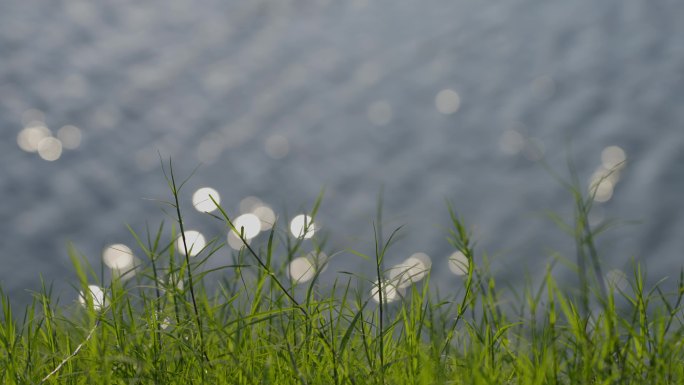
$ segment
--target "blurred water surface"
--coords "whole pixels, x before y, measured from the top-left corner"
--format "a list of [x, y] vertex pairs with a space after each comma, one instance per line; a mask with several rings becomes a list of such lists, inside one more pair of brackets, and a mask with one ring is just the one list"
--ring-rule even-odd
[[[370, 263], [342, 250], [349, 247], [370, 253], [378, 191], [384, 189], [384, 230], [404, 225], [402, 240], [390, 250], [387, 263], [399, 263], [417, 252], [431, 256], [432, 277], [442, 294], [453, 293], [462, 282], [447, 259], [454, 251], [445, 240], [449, 223], [445, 202], [447, 198], [474, 230], [478, 253], [488, 252], [495, 275], [514, 286], [540, 273], [554, 251], [573, 261], [572, 241], [542, 215], [552, 209], [571, 221], [571, 196], [540, 165], [540, 158], [565, 176], [568, 152], [573, 159], [585, 188], [604, 158], [624, 150], [626, 165], [603, 193], [593, 219], [616, 218], [641, 222], [609, 232], [598, 242], [606, 269], [628, 270], [631, 257], [645, 264], [652, 279], [679, 274], [684, 246], [684, 35], [684, 3], [677, 1], [593, 0], [563, 1], [264, 1], [72, 1], [34, 2], [14, 0], [0, 4], [0, 285], [21, 304], [39, 287], [41, 273], [69, 303], [77, 297], [73, 290], [64, 290], [77, 281], [66, 252], [69, 241], [100, 271], [103, 251], [108, 244], [125, 244], [142, 257], [125, 225], [140, 231], [169, 219], [154, 200], [170, 200], [157, 155], [173, 159], [178, 176], [187, 176], [198, 164], [203, 164], [182, 191], [187, 225], [210, 238], [226, 239], [218, 222], [192, 209], [192, 195], [199, 187], [213, 187], [231, 216], [242, 214], [238, 204], [247, 196], [259, 197], [283, 220], [308, 210], [323, 186], [326, 194], [317, 219], [317, 234], [329, 234], [325, 252], [333, 256], [325, 276], [349, 268], [371, 277]], [[558, 267], [559, 277], [572, 275], [567, 266]], [[311, 251], [315, 239], [305, 241], [304, 252]], [[310, 258], [296, 261], [309, 267]]]

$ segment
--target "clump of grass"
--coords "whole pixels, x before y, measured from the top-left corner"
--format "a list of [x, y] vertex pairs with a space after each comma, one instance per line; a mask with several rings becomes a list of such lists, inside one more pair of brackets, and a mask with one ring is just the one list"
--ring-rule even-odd
[[[306, 384], [668, 384], [684, 382], [682, 304], [684, 293], [684, 272], [680, 274], [676, 292], [664, 293], [659, 284], [646, 289], [642, 269], [636, 265], [628, 289], [604, 282], [595, 268], [595, 280], [589, 279], [589, 266], [600, 267], [593, 239], [604, 228], [591, 229], [588, 219], [591, 198], [569, 184], [576, 206], [574, 226], [566, 226], [576, 241], [581, 288], [579, 297], [561, 291], [552, 275], [553, 264], [549, 265], [542, 283], [534, 289], [529, 283], [514, 303], [504, 306], [494, 276], [487, 271], [486, 255], [475, 250], [470, 231], [449, 204], [447, 209], [452, 225], [447, 239], [467, 260], [460, 291], [446, 298], [434, 298], [429, 289], [429, 271], [423, 281], [410, 283], [404, 292], [387, 279], [383, 259], [401, 229], [383, 235], [380, 209], [374, 229], [374, 256], [348, 250], [372, 263], [375, 277], [370, 279], [341, 271], [332, 283], [319, 282], [320, 266], [307, 284], [286, 273], [286, 263], [306, 252], [303, 237], [290, 236], [276, 224], [263, 244], [251, 243], [214, 198], [219, 214], [211, 216], [227, 230], [235, 233], [245, 244], [239, 251], [230, 252], [220, 238], [212, 239], [191, 259], [179, 199], [183, 183], [177, 184], [169, 163], [168, 179], [175, 224], [146, 230], [141, 234], [130, 229], [144, 260], [132, 271], [115, 274], [108, 285], [73, 248], [70, 252], [78, 278], [79, 303], [62, 307], [53, 297], [50, 287], [45, 285], [21, 314], [15, 314], [8, 297], [0, 290], [2, 321], [0, 325], [0, 382], [7, 384], [249, 384], [257, 383]], [[325, 247], [324, 238], [313, 238], [317, 253]], [[320, 196], [309, 213], [313, 222], [321, 202]], [[220, 260], [220, 267], [206, 268], [208, 260]], [[174, 246], [180, 236], [181, 254]], [[616, 305], [617, 300], [627, 302], [623, 308]]]

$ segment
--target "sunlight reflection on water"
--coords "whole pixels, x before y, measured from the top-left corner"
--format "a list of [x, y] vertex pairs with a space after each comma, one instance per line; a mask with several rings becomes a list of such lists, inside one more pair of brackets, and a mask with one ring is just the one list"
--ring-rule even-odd
[[102, 256], [104, 264], [111, 269], [125, 269], [130, 268], [133, 264], [134, 259], [132, 250], [127, 246], [123, 244], [112, 244], [104, 249]]
[[289, 275], [294, 283], [303, 283], [313, 279], [316, 273], [316, 270], [312, 262], [309, 258], [305, 257], [297, 257], [290, 262], [288, 270]]
[[41, 139], [37, 147], [37, 152], [41, 158], [47, 161], [54, 161], [60, 158], [62, 151], [62, 143], [57, 138], [51, 137], [46, 137]]
[[296, 216], [291, 220], [290, 225], [290, 230], [293, 236], [306, 239], [313, 237], [317, 229], [315, 224], [310, 216], [303, 214], [301, 214]]
[[79, 292], [78, 300], [80, 304], [84, 307], [86, 307], [89, 301], [92, 300], [93, 308], [97, 311], [102, 310], [105, 305], [105, 296], [104, 292], [102, 288], [96, 285], [88, 285], [88, 292], [87, 294], [82, 291]]
[[[192, 197], [193, 206], [200, 212], [211, 212], [217, 209], [216, 204], [218, 204], [221, 202], [219, 193], [215, 189], [208, 187], [204, 187], [195, 191]], [[215, 204], [210, 197], [210, 196], [217, 202]]]
[[620, 179], [621, 172], [626, 165], [626, 154], [619, 146], [607, 146], [601, 153], [601, 164], [591, 176], [589, 182], [589, 193], [593, 195], [594, 201], [601, 203], [609, 201], [613, 196], [615, 187]]
[[[200, 251], [206, 247], [206, 241], [204, 236], [198, 231], [193, 230], [189, 230], [184, 232], [187, 246], [188, 255], [191, 257], [196, 256]], [[177, 249], [181, 254], [185, 255], [185, 247], [183, 237], [179, 236], [177, 239], [176, 245]]]
[[254, 208], [252, 213], [259, 218], [261, 225], [261, 230], [264, 231], [271, 229], [275, 223], [276, 219], [276, 216], [273, 210], [269, 206], [263, 205]]
[[233, 223], [237, 231], [242, 234], [245, 239], [249, 240], [255, 237], [260, 233], [262, 226], [261, 222], [258, 216], [254, 214], [250, 213], [246, 213], [241, 215], [235, 219]]
[[457, 92], [451, 89], [444, 89], [437, 94], [435, 98], [435, 104], [438, 111], [443, 114], [448, 115], [452, 114], [458, 111], [460, 107], [461, 101], [460, 97]]
[[127, 246], [123, 244], [114, 244], [107, 247], [103, 250], [102, 257], [104, 264], [111, 269], [113, 278], [117, 278], [123, 280], [127, 280], [135, 276], [137, 267], [136, 266], [136, 259], [131, 249]]
[[464, 275], [468, 273], [469, 266], [469, 262], [466, 256], [460, 251], [456, 251], [449, 257], [448, 264], [450, 271], [454, 274], [459, 276]]
[[[235, 250], [239, 250], [243, 248], [245, 245], [242, 239], [232, 230], [231, 229], [228, 233], [227, 238], [227, 242], [230, 247]], [[246, 239], [248, 245], [249, 243], [250, 245], [250, 240]]]
[[430, 257], [424, 253], [414, 253], [404, 261], [388, 269], [388, 281], [397, 287], [403, 289], [424, 279], [430, 270], [432, 263]]
[[[398, 287], [393, 283], [389, 281], [385, 281], [382, 283], [383, 301], [385, 303], [390, 303], [399, 300], [403, 296], [405, 291], [403, 287]], [[381, 302], [380, 301], [380, 293], [378, 281], [375, 281], [370, 291], [371, 298], [377, 303]]]

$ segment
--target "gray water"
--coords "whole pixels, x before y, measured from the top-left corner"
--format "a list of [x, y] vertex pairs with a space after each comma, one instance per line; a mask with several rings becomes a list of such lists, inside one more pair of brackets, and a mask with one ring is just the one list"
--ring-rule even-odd
[[[209, 185], [220, 192], [223, 206], [236, 216], [241, 199], [254, 195], [270, 205], [282, 219], [308, 209], [324, 186], [326, 194], [317, 220], [329, 254], [338, 251], [324, 277], [349, 269], [370, 275], [370, 263], [343, 250], [350, 247], [370, 253], [378, 191], [384, 189], [384, 230], [404, 225], [401, 241], [390, 250], [387, 263], [399, 262], [417, 251], [432, 256], [432, 278], [444, 295], [454, 291], [462, 282], [445, 267], [452, 249], [445, 239], [450, 224], [444, 200], [449, 200], [474, 231], [478, 256], [488, 253], [497, 278], [516, 287], [527, 273], [537, 278], [555, 251], [574, 261], [573, 241], [543, 215], [549, 209], [572, 221], [572, 196], [542, 167], [540, 160], [567, 177], [566, 158], [572, 158], [585, 188], [607, 146], [620, 146], [628, 158], [610, 200], [596, 205], [594, 221], [611, 218], [640, 222], [613, 230], [598, 240], [605, 268], [629, 271], [631, 258], [644, 264], [651, 280], [679, 275], [684, 247], [684, 35], [684, 3], [678, 1], [588, 0], [566, 1], [203, 1], [38, 2], [14, 0], [0, 4], [0, 286], [21, 304], [40, 286], [40, 277], [54, 283], [63, 303], [73, 301], [76, 277], [66, 252], [69, 242], [100, 272], [102, 249], [113, 242], [135, 246], [126, 224], [141, 232], [169, 218], [156, 200], [171, 200], [157, 157], [172, 158], [180, 177], [202, 164], [181, 193], [187, 226], [223, 239], [223, 229], [212, 219], [193, 210], [190, 199], [194, 189]], [[20, 149], [17, 138], [22, 129], [40, 119], [56, 136], [60, 126], [78, 126], [83, 138], [76, 149], [65, 149], [54, 162]], [[560, 264], [555, 273], [562, 278], [573, 274]]]

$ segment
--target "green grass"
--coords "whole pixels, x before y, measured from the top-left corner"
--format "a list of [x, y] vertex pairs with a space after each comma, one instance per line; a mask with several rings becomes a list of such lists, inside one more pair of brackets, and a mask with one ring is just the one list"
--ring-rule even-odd
[[[453, 224], [447, 235], [450, 244], [470, 261], [457, 291], [446, 298], [438, 298], [429, 290], [429, 277], [408, 287], [399, 300], [390, 303], [391, 287], [386, 287], [383, 258], [396, 241], [401, 229], [383, 235], [380, 208], [374, 229], [375, 252], [368, 256], [352, 249], [346, 252], [365, 258], [376, 276], [367, 278], [340, 271], [333, 282], [320, 282], [317, 275], [309, 282], [297, 285], [284, 271], [287, 262], [313, 249], [325, 249], [325, 238], [318, 235], [308, 242], [291, 236], [277, 223], [267, 236], [232, 253], [219, 237], [209, 241], [196, 257], [186, 257], [188, 246], [184, 239], [184, 253], [178, 253], [174, 243], [185, 227], [179, 201], [181, 187], [169, 167], [167, 178], [173, 199], [167, 203], [175, 223], [131, 233], [138, 244], [136, 253], [144, 257], [131, 280], [115, 280], [103, 285], [105, 273], [97, 274], [75, 250], [70, 251], [78, 278], [75, 288], [83, 293], [85, 306], [77, 303], [64, 306], [56, 303], [48, 285], [34, 295], [34, 301], [18, 314], [10, 305], [10, 298], [0, 291], [3, 313], [0, 328], [0, 384], [522, 384], [684, 384], [684, 353], [681, 303], [684, 292], [684, 274], [680, 274], [675, 293], [665, 293], [660, 284], [646, 288], [642, 270], [636, 265], [629, 286], [620, 289], [603, 278], [594, 238], [609, 226], [590, 227], [588, 218], [593, 199], [582, 192], [574, 179], [566, 184], [574, 199], [575, 216], [569, 225], [553, 214], [552, 218], [576, 240], [577, 256], [573, 264], [581, 283], [578, 293], [562, 291], [552, 276], [552, 263], [538, 288], [528, 283], [513, 302], [505, 302], [494, 277], [488, 272], [486, 255], [476, 251], [467, 227], [449, 204], [446, 211]], [[208, 219], [220, 222], [226, 229], [242, 235], [222, 208]], [[90, 284], [104, 287], [104, 303], [87, 288]], [[371, 282], [379, 282], [378, 301], [372, 300]], [[315, 219], [321, 200], [320, 196], [308, 214]]]

